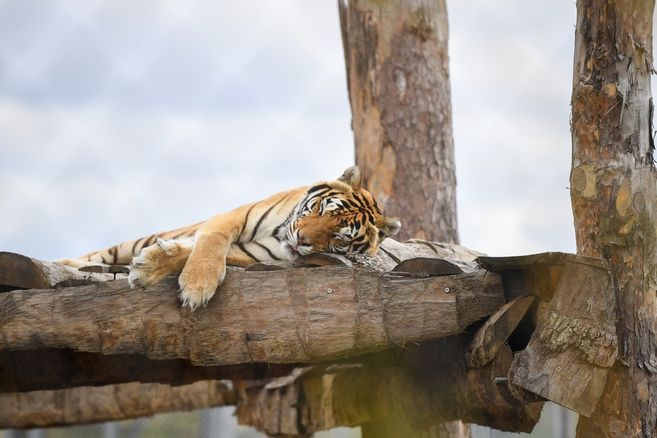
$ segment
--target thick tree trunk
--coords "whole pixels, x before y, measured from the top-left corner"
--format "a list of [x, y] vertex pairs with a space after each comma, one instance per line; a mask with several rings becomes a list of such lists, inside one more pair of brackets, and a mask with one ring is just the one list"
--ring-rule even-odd
[[[403, 227], [400, 234], [401, 239], [414, 237], [458, 243], [455, 173], [448, 58], [448, 26], [445, 0], [392, 0], [388, 1], [366, 0], [338, 0], [355, 143], [356, 162], [364, 171], [365, 183], [389, 213], [403, 218]], [[365, 436], [382, 436], [386, 429], [392, 437], [397, 433], [384, 425], [371, 424], [362, 430]], [[441, 433], [436, 431], [433, 436], [467, 436], [463, 433], [449, 433], [449, 426]], [[462, 424], [456, 424], [452, 431], [464, 431]]]
[[[364, 171], [365, 183], [389, 213], [401, 217], [404, 225], [400, 233], [401, 240], [414, 237], [458, 243], [455, 174], [448, 59], [448, 26], [445, 0], [393, 0], [389, 1], [367, 0], [338, 0], [355, 143], [356, 162]], [[364, 436], [396, 436], [402, 431], [390, 429], [386, 424], [374, 423], [363, 429]], [[454, 426], [434, 431], [433, 436], [465, 436], [465, 429], [458, 421]], [[400, 427], [405, 427], [401, 422], [392, 420]]]
[[402, 217], [401, 239], [416, 237], [447, 242], [458, 242], [456, 204], [456, 189], [448, 61], [448, 30], [445, 0], [378, 1], [374, 0], [340, 0], [339, 5], [356, 151], [356, 162], [363, 170], [365, 184], [384, 205], [387, 212]]
[[619, 349], [619, 359], [609, 375], [603, 396], [591, 418], [581, 418], [578, 428], [578, 436], [654, 436], [657, 429], [657, 290], [657, 172], [653, 158], [652, 108], [650, 86], [652, 67], [652, 19], [655, 0], [580, 0], [577, 4], [577, 19], [572, 111], [573, 160], [571, 178], [571, 194], [579, 254], [608, 258], [615, 286], [618, 309], [617, 329]]

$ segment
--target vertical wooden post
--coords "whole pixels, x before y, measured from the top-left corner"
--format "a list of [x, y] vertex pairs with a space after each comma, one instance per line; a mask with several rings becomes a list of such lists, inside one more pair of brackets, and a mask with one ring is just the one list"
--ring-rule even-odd
[[389, 214], [404, 217], [400, 240], [415, 237], [431, 240], [457, 243], [456, 185], [448, 60], [448, 27], [445, 0], [338, 0], [352, 114], [352, 127], [355, 139], [356, 163], [363, 169], [364, 184], [382, 204]]
[[[458, 243], [456, 200], [456, 185], [448, 60], [448, 26], [445, 0], [338, 0], [355, 142], [356, 162], [363, 170], [364, 184], [383, 205], [388, 214], [402, 217], [403, 225], [399, 239], [416, 238]], [[415, 430], [401, 418], [392, 418], [386, 421], [370, 423], [363, 427], [363, 437], [389, 437], [406, 436], [429, 437], [469, 437], [469, 428], [458, 421], [434, 427], [426, 431]]]
[[655, 436], [657, 429], [657, 244], [657, 171], [655, 167], [652, 121], [653, 108], [650, 87], [650, 78], [652, 71], [652, 21], [655, 0], [578, 0], [577, 5], [577, 19], [572, 104], [573, 160], [571, 178], [571, 195], [579, 254], [608, 258], [615, 287], [618, 317], [616, 322], [619, 348], [619, 358], [608, 377], [604, 393], [591, 418], [581, 417], [578, 427], [578, 436], [586, 437], [637, 436]]

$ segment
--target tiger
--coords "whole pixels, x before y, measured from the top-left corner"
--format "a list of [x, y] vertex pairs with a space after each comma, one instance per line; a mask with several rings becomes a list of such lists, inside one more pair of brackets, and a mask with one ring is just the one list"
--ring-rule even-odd
[[125, 242], [72, 259], [58, 260], [62, 264], [78, 267], [89, 264], [130, 265], [128, 278], [131, 288], [145, 288], [158, 282], [169, 275], [178, 273], [179, 299], [183, 307], [187, 306], [193, 311], [201, 306], [205, 307], [225, 278], [227, 265], [245, 267], [257, 262], [288, 261], [312, 253], [363, 254], [374, 255], [385, 238], [395, 236], [402, 226], [399, 218], [385, 216], [371, 193], [362, 187], [362, 174], [358, 166], [350, 166], [337, 180], [325, 181], [275, 194], [261, 201], [244, 205], [226, 213], [216, 215], [207, 221]]

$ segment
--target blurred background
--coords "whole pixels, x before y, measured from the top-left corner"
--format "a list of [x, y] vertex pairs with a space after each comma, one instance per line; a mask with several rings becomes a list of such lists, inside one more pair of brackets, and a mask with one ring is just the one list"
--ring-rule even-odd
[[[0, 229], [0, 249], [48, 260], [71, 257], [121, 241], [203, 220], [214, 214], [281, 190], [339, 176], [354, 160], [346, 79], [336, 1], [266, 0], [239, 2], [200, 0], [0, 0]], [[549, 251], [576, 251], [567, 183], [570, 167], [569, 119], [575, 16], [575, 1], [507, 0], [448, 1], [450, 36], [450, 61], [461, 244], [494, 256]], [[204, 436], [245, 437], [258, 435], [236, 426], [228, 409], [155, 416], [151, 419], [82, 428], [32, 431], [29, 436]], [[566, 436], [576, 420], [569, 414], [551, 405], [533, 436]], [[358, 430], [338, 430], [328, 437], [358, 436]], [[504, 436], [477, 427], [474, 436]]]

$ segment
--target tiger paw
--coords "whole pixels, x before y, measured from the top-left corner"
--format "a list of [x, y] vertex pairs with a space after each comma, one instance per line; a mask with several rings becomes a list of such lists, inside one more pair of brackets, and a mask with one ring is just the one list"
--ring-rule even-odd
[[147, 287], [158, 282], [167, 276], [181, 271], [193, 247], [193, 242], [170, 240], [166, 240], [158, 239], [156, 244], [147, 247], [142, 250], [139, 256], [133, 258], [128, 279], [129, 283], [132, 288], [141, 287]]
[[188, 263], [179, 277], [178, 283], [180, 292], [179, 299], [183, 307], [188, 306], [193, 311], [201, 306], [205, 307], [214, 294], [221, 283], [225, 275], [225, 266], [218, 266], [214, 263], [200, 263], [190, 264]]

